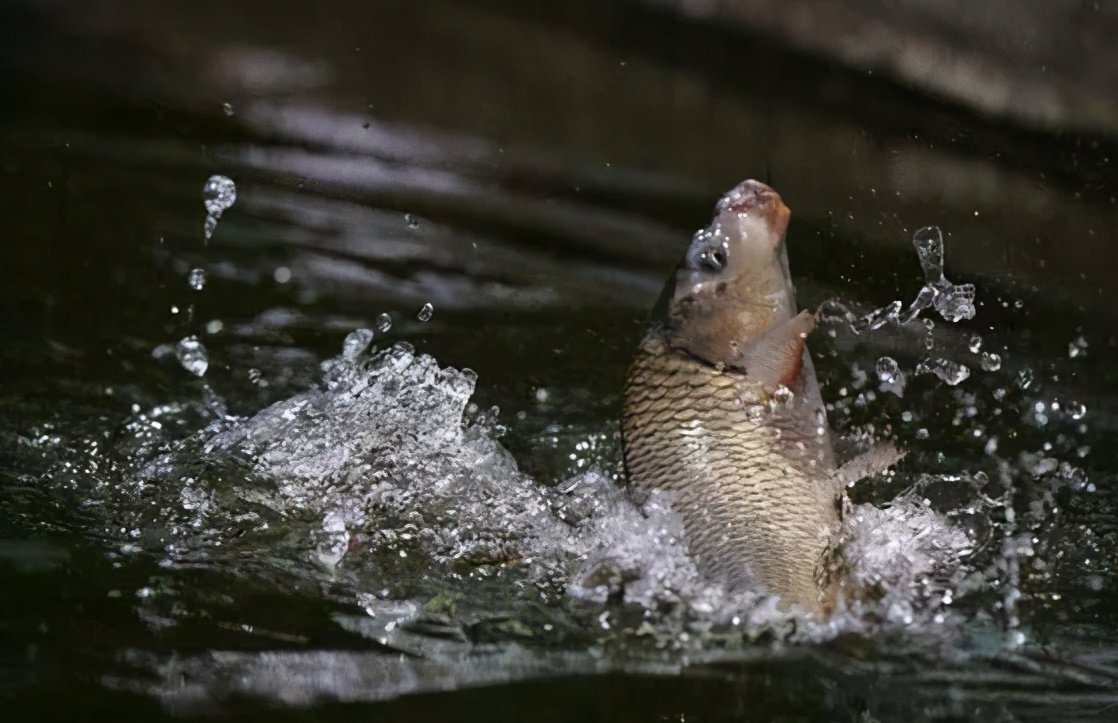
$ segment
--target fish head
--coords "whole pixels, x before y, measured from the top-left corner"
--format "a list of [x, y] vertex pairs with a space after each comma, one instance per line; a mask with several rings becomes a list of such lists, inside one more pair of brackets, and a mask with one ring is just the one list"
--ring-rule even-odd
[[713, 365], [730, 365], [738, 358], [741, 348], [767, 330], [795, 316], [795, 299], [783, 242], [791, 212], [774, 189], [758, 181], [746, 180], [724, 195], [716, 205], [712, 224], [696, 232], [682, 261], [666, 286], [654, 313], [654, 319], [669, 345]]

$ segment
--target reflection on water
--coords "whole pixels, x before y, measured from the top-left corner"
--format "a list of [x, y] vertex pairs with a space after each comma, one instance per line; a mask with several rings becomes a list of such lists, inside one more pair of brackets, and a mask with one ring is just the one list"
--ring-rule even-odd
[[[1013, 163], [906, 136], [902, 95], [868, 85], [897, 119], [867, 118], [764, 85], [730, 85], [717, 70], [651, 57], [567, 18], [562, 31], [492, 4], [420, 2], [397, 15], [372, 7], [367, 25], [307, 31], [296, 41], [250, 35], [232, 16], [221, 26], [178, 18], [180, 44], [132, 47], [170, 17], [138, 3], [130, 20], [106, 14], [99, 28], [46, 26], [99, 52], [96, 63], [58, 67], [16, 41], [5, 46], [3, 69], [31, 101], [3, 118], [3, 208], [15, 242], [5, 244], [0, 450], [0, 566], [12, 581], [0, 593], [11, 649], [2, 684], [24, 705], [50, 706], [64, 687], [126, 713], [155, 701], [172, 714], [258, 711], [259, 700], [341, 717], [334, 704], [375, 701], [390, 719], [467, 706], [517, 720], [547, 704], [570, 719], [923, 718], [1090, 719], [1118, 704], [1115, 586], [1118, 551], [1110, 326], [1114, 283], [1095, 261], [1114, 219], [1106, 195], [1039, 178], [1023, 153]], [[844, 551], [856, 596], [827, 624], [797, 619], [760, 595], [729, 595], [697, 577], [668, 498], [636, 506], [618, 485], [617, 399], [629, 356], [664, 277], [719, 192], [743, 176], [769, 173], [794, 210], [789, 250], [802, 304], [832, 309], [813, 346], [831, 418], [853, 452], [887, 438], [909, 451], [898, 473], [854, 486]], [[963, 128], [1012, 149], [1021, 137], [974, 120]], [[414, 64], [390, 63], [406, 20]], [[490, 31], [486, 47], [448, 30], [461, 24]], [[38, 68], [57, 91], [36, 96], [28, 67]], [[945, 258], [927, 228], [908, 240], [929, 222], [947, 229]], [[543, 79], [554, 83], [559, 99], [530, 95]]]

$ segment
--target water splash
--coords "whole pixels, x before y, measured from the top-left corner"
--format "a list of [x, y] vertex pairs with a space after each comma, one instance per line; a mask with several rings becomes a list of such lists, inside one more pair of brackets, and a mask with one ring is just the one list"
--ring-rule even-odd
[[373, 340], [374, 336], [374, 331], [367, 329], [358, 329], [348, 334], [343, 343], [342, 358], [348, 360], [354, 360], [366, 350]]
[[236, 186], [233, 180], [223, 175], [215, 174], [209, 178], [203, 188], [203, 200], [207, 214], [204, 224], [204, 237], [207, 242], [212, 238], [222, 214], [235, 203], [237, 195]]
[[199, 377], [203, 376], [207, 371], [209, 364], [208, 352], [200, 340], [195, 336], [189, 336], [179, 341], [175, 348], [175, 355], [185, 370]]
[[827, 320], [844, 320], [856, 335], [876, 330], [891, 322], [904, 325], [918, 318], [921, 312], [930, 309], [935, 309], [944, 320], [954, 323], [975, 317], [975, 288], [973, 284], [954, 284], [945, 278], [943, 269], [944, 249], [942, 233], [937, 226], [927, 226], [916, 231], [912, 239], [926, 282], [906, 310], [902, 301], [897, 300], [859, 317], [839, 302], [828, 301], [821, 308], [821, 317]]
[[204, 269], [200, 268], [193, 268], [188, 275], [188, 284], [190, 288], [196, 291], [201, 291], [205, 286], [207, 279], [207, 275]]
[[916, 374], [933, 374], [950, 386], [955, 386], [970, 377], [970, 369], [966, 366], [948, 359], [940, 358], [931, 358], [918, 363], [916, 370]]

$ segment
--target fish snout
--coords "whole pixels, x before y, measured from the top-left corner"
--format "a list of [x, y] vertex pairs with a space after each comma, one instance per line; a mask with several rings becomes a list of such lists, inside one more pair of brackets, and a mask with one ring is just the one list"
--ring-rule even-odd
[[762, 219], [776, 236], [783, 236], [790, 216], [790, 211], [777, 192], [764, 183], [750, 179], [743, 182], [725, 194], [719, 201], [716, 207], [716, 213], [731, 213], [756, 217]]

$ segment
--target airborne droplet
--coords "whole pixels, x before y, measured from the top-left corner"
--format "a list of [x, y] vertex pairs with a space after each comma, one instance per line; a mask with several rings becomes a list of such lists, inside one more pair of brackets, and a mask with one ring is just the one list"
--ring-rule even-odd
[[203, 189], [203, 200], [207, 213], [204, 225], [204, 236], [207, 241], [212, 237], [222, 213], [235, 203], [237, 195], [234, 181], [226, 176], [215, 174], [208, 179]]
[[417, 315], [417, 319], [422, 322], [427, 322], [433, 317], [434, 311], [434, 306], [428, 302], [421, 307]]
[[374, 332], [369, 329], [357, 329], [346, 336], [343, 343], [342, 356], [345, 359], [351, 361], [355, 359], [367, 348], [374, 338]]
[[207, 277], [205, 270], [200, 268], [193, 268], [188, 275], [188, 283], [191, 288], [196, 291], [201, 291], [204, 287], [206, 283]]
[[964, 365], [942, 358], [931, 358], [918, 363], [916, 370], [917, 374], [933, 373], [947, 384], [953, 386], [959, 384], [970, 376], [970, 369]]
[[196, 336], [191, 336], [181, 339], [176, 346], [175, 355], [185, 370], [201, 378], [207, 370], [209, 362], [207, 350]]

